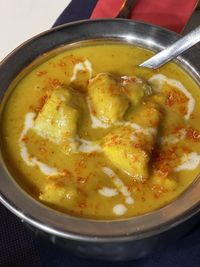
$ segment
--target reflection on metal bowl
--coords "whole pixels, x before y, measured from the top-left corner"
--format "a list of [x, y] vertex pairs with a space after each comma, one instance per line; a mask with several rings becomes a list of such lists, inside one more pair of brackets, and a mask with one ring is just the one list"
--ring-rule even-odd
[[[54, 243], [58, 244], [66, 248], [74, 254], [85, 257], [107, 260], [128, 260], [142, 257], [165, 246], [189, 232], [192, 228], [199, 220], [200, 201], [199, 197], [200, 187], [200, 180], [198, 179], [191, 185], [189, 189], [178, 198], [171, 203], [160, 209], [144, 215], [128, 219], [113, 221], [98, 221], [78, 218], [66, 215], [51, 209], [43, 205], [32, 198], [18, 186], [7, 169], [1, 155], [1, 160], [0, 173], [1, 177], [0, 184], [0, 200], [5, 206], [17, 216], [30, 225], [35, 232], [48, 238]], [[10, 84], [18, 74], [39, 56], [56, 48], [57, 52], [61, 51], [63, 45], [80, 45], [91, 42], [104, 42], [114, 40], [137, 45], [151, 50], [158, 51], [172, 43], [178, 39], [178, 35], [169, 31], [147, 24], [131, 21], [119, 19], [107, 20], [82, 21], [61, 26], [46, 32], [35, 37], [20, 46], [5, 59], [0, 66], [0, 98], [2, 99]], [[200, 74], [199, 59], [200, 51], [197, 46], [177, 59], [177, 63], [189, 73], [197, 83], [200, 83]]]

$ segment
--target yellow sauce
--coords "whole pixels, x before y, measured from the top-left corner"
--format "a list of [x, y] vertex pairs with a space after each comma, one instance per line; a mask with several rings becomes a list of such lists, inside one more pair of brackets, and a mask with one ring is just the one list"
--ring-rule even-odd
[[[114, 219], [131, 217], [146, 213], [164, 206], [182, 193], [195, 179], [200, 171], [200, 108], [198, 104], [200, 100], [200, 94], [199, 87], [186, 72], [172, 62], [157, 70], [148, 70], [137, 67], [140, 63], [152, 55], [150, 51], [129, 45], [108, 43], [71, 49], [63, 52], [36, 67], [20, 80], [12, 92], [6, 103], [2, 114], [3, 118], [1, 128], [5, 160], [18, 183], [30, 194], [38, 200], [60, 211], [77, 216], [98, 219]], [[97, 95], [95, 91], [96, 81], [103, 86], [108, 83], [117, 88], [112, 88], [114, 102], [118, 109], [114, 110], [107, 105], [105, 109], [95, 110], [98, 105], [105, 105], [110, 101], [106, 90]], [[58, 100], [53, 122], [49, 122], [50, 111], [47, 106], [48, 101], [53, 103]], [[128, 88], [130, 80], [138, 86], [132, 95]], [[150, 111], [155, 112], [155, 119], [151, 113], [142, 113], [141, 108], [146, 107], [150, 104]], [[139, 90], [143, 90], [145, 85], [152, 92], [142, 97]], [[70, 127], [69, 132], [63, 132], [64, 127]], [[59, 90], [70, 92], [62, 95]], [[102, 76], [110, 81], [100, 80]], [[52, 93], [58, 93], [52, 100]], [[139, 167], [140, 156], [143, 161]], [[133, 164], [130, 157], [135, 158]]]

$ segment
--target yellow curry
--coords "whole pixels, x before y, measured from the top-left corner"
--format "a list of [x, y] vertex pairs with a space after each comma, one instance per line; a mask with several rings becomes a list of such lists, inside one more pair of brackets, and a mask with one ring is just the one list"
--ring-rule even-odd
[[200, 171], [200, 108], [198, 104], [200, 100], [200, 94], [199, 87], [185, 71], [173, 63], [168, 64], [158, 70], [149, 70], [136, 67], [143, 61], [152, 55], [152, 52], [135, 46], [119, 43], [107, 43], [71, 48], [63, 51], [40, 64], [23, 77], [16, 85], [5, 104], [3, 111], [3, 122], [1, 128], [5, 160], [18, 183], [32, 196], [43, 203], [58, 210], [75, 216], [98, 219], [115, 219], [131, 217], [146, 213], [164, 206], [182, 193], [195, 179]]

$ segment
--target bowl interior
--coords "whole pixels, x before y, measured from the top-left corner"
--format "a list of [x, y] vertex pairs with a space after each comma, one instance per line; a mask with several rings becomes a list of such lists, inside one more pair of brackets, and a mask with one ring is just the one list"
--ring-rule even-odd
[[[82, 219], [66, 215], [51, 209], [43, 205], [32, 198], [18, 185], [5, 165], [3, 156], [1, 152], [1, 158], [0, 173], [1, 177], [0, 184], [0, 199], [3, 204], [20, 218], [39, 228], [47, 232], [68, 238], [94, 240], [94, 238], [99, 240], [124, 239], [133, 238], [137, 239], [143, 236], [147, 236], [152, 235], [156, 232], [161, 232], [180, 223], [199, 211], [200, 205], [199, 195], [200, 189], [200, 179], [196, 179], [194, 183], [177, 199], [163, 208], [144, 215], [124, 220], [110, 221], [99, 221], [86, 219]], [[1, 113], [3, 108], [4, 103], [15, 85], [24, 75], [37, 65], [58, 53], [66, 49], [98, 43], [115, 42], [120, 42], [132, 44], [155, 51], [159, 51], [173, 42], [178, 39], [178, 35], [166, 30], [147, 24], [125, 20], [98, 20], [94, 21], [83, 21], [69, 24], [50, 30], [31, 39], [12, 52], [0, 65], [0, 77], [1, 83], [0, 98], [3, 99], [1, 107]], [[198, 60], [200, 52], [197, 46], [177, 59], [176, 63], [186, 70], [189, 75], [200, 85], [200, 70]]]

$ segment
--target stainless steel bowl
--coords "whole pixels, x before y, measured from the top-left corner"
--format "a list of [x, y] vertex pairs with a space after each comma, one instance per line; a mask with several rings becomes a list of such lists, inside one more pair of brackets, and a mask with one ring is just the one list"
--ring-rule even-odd
[[[45, 206], [35, 200], [31, 197], [17, 184], [5, 163], [3, 156], [1, 152], [0, 179], [0, 201], [12, 212], [33, 228], [35, 232], [46, 236], [53, 242], [61, 245], [77, 255], [92, 258], [107, 260], [126, 260], [140, 258], [154, 251], [179, 238], [188, 232], [199, 220], [200, 200], [199, 196], [200, 192], [200, 179], [197, 179], [181, 196], [171, 203], [160, 209], [144, 215], [128, 219], [113, 221], [101, 221], [77, 218], [60, 213]], [[63, 45], [83, 45], [87, 43], [100, 41], [106, 43], [107, 41], [114, 40], [133, 44], [156, 51], [159, 51], [178, 39], [178, 35], [172, 32], [147, 24], [126, 20], [116, 19], [114, 20], [108, 20], [82, 21], [61, 26], [43, 33], [31, 39], [12, 52], [0, 65], [0, 98], [3, 99], [5, 93], [11, 83], [20, 72], [41, 55], [45, 58], [45, 53], [53, 49], [58, 48], [57, 52], [61, 50]], [[200, 68], [199, 63], [200, 49], [196, 46], [182, 56], [177, 59], [177, 63], [183, 68], [195, 79], [197, 83], [200, 83]]]

